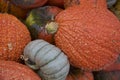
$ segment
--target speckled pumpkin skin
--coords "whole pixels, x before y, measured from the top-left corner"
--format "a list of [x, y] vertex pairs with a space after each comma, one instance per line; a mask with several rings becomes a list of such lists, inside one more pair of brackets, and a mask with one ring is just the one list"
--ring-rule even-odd
[[77, 6], [70, 7], [63, 11], [59, 13], [56, 17], [56, 22], [58, 23], [59, 27], [59, 28], [55, 36], [55, 41], [57, 46], [63, 50], [67, 55], [69, 59], [71, 64], [76, 67], [81, 68], [85, 70], [91, 70], [93, 71], [100, 70], [105, 67], [111, 64], [117, 59], [118, 55], [119, 52], [120, 54], [120, 23], [118, 19], [108, 10], [105, 2], [107, 1], [103, 0], [99, 0], [96, 2], [93, 0], [81, 0], [81, 5]]
[[9, 14], [0, 14], [0, 60], [11, 60], [18, 61], [26, 44], [31, 40], [30, 34], [28, 30], [25, 25], [21, 22], [15, 17]]
[[38, 75], [31, 70], [31, 69], [26, 66], [13, 61], [0, 61], [0, 80], [41, 80], [39, 76], [38, 78]]

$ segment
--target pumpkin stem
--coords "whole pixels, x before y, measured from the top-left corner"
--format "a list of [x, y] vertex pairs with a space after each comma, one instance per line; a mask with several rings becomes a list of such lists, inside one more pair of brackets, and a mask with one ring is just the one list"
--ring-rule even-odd
[[23, 55], [21, 55], [20, 58], [21, 59], [25, 61], [27, 61], [29, 59]]
[[29, 60], [25, 61], [25, 64], [29, 67], [34, 70], [38, 70], [39, 68], [36, 64], [32, 62], [28, 59]]
[[51, 23], [47, 23], [45, 27], [47, 31], [49, 34], [53, 34], [57, 32], [58, 26], [59, 25], [55, 22], [49, 22]]
[[29, 58], [28, 58], [23, 55], [22, 54], [20, 58], [23, 60], [24, 60], [25, 64], [29, 67], [34, 70], [38, 70], [39, 68], [35, 63], [29, 60]]

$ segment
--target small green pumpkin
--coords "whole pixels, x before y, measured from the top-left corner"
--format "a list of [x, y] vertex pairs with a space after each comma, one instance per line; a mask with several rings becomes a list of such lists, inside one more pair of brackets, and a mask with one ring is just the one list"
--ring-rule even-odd
[[70, 65], [66, 55], [58, 48], [43, 40], [35, 40], [33, 41], [32, 41], [25, 47], [24, 52], [24, 59], [26, 64], [33, 69], [37, 71], [40, 76], [41, 76], [43, 80], [65, 80], [66, 77], [69, 71], [69, 69]]

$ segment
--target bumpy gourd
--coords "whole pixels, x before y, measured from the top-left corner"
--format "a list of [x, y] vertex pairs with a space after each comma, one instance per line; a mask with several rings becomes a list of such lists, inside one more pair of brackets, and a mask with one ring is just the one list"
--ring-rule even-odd
[[23, 55], [24, 53], [24, 59], [26, 64], [33, 69], [37, 70], [38, 74], [40, 75], [43, 80], [65, 80], [66, 77], [69, 71], [69, 62], [66, 55], [64, 55], [64, 53], [58, 48], [53, 45], [52, 45], [47, 42], [43, 40], [33, 40], [35, 41], [31, 41], [25, 48], [24, 51]]
[[1, 59], [0, 64], [0, 80], [41, 80], [39, 76], [28, 67], [22, 64], [12, 61], [2, 61]]
[[30, 42], [31, 39], [30, 34], [26, 26], [19, 20], [14, 16], [9, 14], [5, 14], [7, 13], [3, 14], [0, 14], [0, 60], [8, 60], [19, 61], [20, 57], [20, 56], [22, 53], [25, 46], [28, 42]]
[[106, 67], [114, 62], [117, 58], [120, 51], [120, 28], [120, 23], [116, 16], [111, 12], [107, 9], [106, 0], [80, 0], [80, 5], [73, 6], [68, 8], [65, 10], [60, 12], [56, 17], [56, 19], [55, 19], [59, 26], [58, 30], [55, 36], [55, 40], [57, 47], [58, 47], [63, 50], [63, 52], [67, 55], [69, 59], [71, 64], [76, 67], [81, 68], [85, 70], [96, 71], [96, 70], [100, 70]]

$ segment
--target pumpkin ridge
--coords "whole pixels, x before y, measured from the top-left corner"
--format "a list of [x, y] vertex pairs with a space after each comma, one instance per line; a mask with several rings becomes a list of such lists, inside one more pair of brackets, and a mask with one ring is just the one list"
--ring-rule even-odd
[[[49, 64], [51, 64], [51, 62], [55, 61], [57, 59], [59, 59], [57, 58], [61, 55], [65, 55], [62, 53], [59, 54], [53, 59], [48, 62], [50, 63], [48, 63], [41, 67], [41, 68]], [[65, 61], [67, 63], [64, 63], [64, 66], [68, 63]], [[60, 71], [62, 69], [57, 70]], [[50, 73], [53, 74], [55, 73]], [[66, 55], [65, 57], [67, 57]], [[44, 74], [46, 74], [45, 72]], [[67, 60], [67, 59], [66, 58], [66, 60]], [[62, 67], [61, 66], [61, 68], [62, 68]]]
[[[39, 66], [42, 67], [55, 59], [54, 57], [53, 59], [49, 61], [42, 65]], [[51, 49], [56, 48], [54, 46], [48, 51], [47, 50], [47, 54], [45, 55], [49, 54], [49, 51], [51, 51]], [[60, 55], [61, 51], [57, 54], [59, 55], [54, 56], [56, 57]], [[43, 57], [44, 57], [44, 56], [43, 55]], [[36, 60], [35, 59], [35, 61], [36, 61]]]
[[45, 45], [38, 49], [35, 55], [34, 56], [34, 60], [35, 62], [36, 57], [40, 50], [44, 48], [46, 46], [50, 44], [48, 43], [45, 44]]
[[[40, 45], [43, 41], [41, 39], [41, 42], [38, 42], [33, 45], [35, 46], [31, 45], [31, 47], [28, 53], [32, 53], [31, 52], [33, 53], [33, 50], [36, 48], [34, 47]], [[33, 59], [35, 59], [35, 56], [39, 50], [39, 48], [34, 54], [34, 58], [32, 55], [28, 55], [33, 57]], [[33, 61], [31, 57], [30, 62], [34, 62], [35, 64], [34, 60]], [[29, 50], [29, 47], [28, 48]]]
[[[70, 67], [68, 66], [66, 67], [66, 65], [69, 65], [69, 62], [67, 61], [67, 63], [64, 65], [64, 67], [60, 69], [59, 71], [51, 74], [47, 74], [42, 71], [41, 71], [43, 74], [45, 74], [44, 76], [47, 78], [49, 78], [49, 76], [48, 75], [52, 75], [55, 74], [55, 75], [58, 75], [60, 73], [60, 71], [64, 71], [65, 68]], [[67, 74], [68, 72], [65, 73], [60, 75], [59, 76], [62, 76], [59, 78], [64, 77], [65, 74]], [[52, 78], [56, 78], [56, 77], [52, 77], [50, 76]], [[48, 77], [47, 76], [48, 76]], [[58, 76], [57, 77], [58, 77]]]
[[[56, 79], [59, 80], [63, 80], [64, 78], [65, 76], [66, 78], [65, 74], [67, 73], [65, 73], [58, 78]], [[45, 80], [49, 80], [47, 79], [51, 80], [56, 80], [53, 76], [53, 78], [54, 79], [45, 77]]]
[[[36, 40], [36, 43], [35, 41], [33, 45], [32, 40], [29, 44], [28, 43], [24, 49], [23, 53], [23, 55], [24, 53], [23, 58], [21, 54], [21, 59], [23, 59], [26, 63], [28, 61], [32, 62], [31, 59], [28, 58], [32, 55], [29, 55], [31, 48], [35, 47], [33, 46], [41, 42], [43, 40], [40, 41]], [[29, 59], [27, 61], [24, 59]], [[27, 54], [24, 54], [25, 52]], [[29, 47], [28, 48], [28, 46], [29, 46]]]
[[49, 61], [49, 62], [41, 66], [42, 68], [44, 66], [58, 57], [61, 53], [61, 50], [58, 55], [53, 59]]
[[[36, 40], [36, 43], [35, 41], [33, 45], [31, 41], [29, 44], [27, 44], [24, 50], [24, 53], [29, 53], [29, 52], [25, 50], [27, 49], [30, 50], [32, 48], [33, 50], [34, 46], [35, 45], [41, 42], [42, 41], [38, 42]], [[28, 54], [24, 56], [28, 57], [27, 56]], [[27, 47], [28, 46], [30, 47]], [[30, 49], [29, 49], [29, 48], [30, 48]]]
[[[68, 60], [67, 63], [66, 62], [62, 68], [58, 70], [59, 71], [52, 74], [57, 74], [58, 72], [63, 70], [66, 66], [68, 64], [69, 64]], [[66, 74], [66, 73], [65, 72], [65, 74]], [[48, 75], [49, 75], [49, 74], [48, 73]]]

